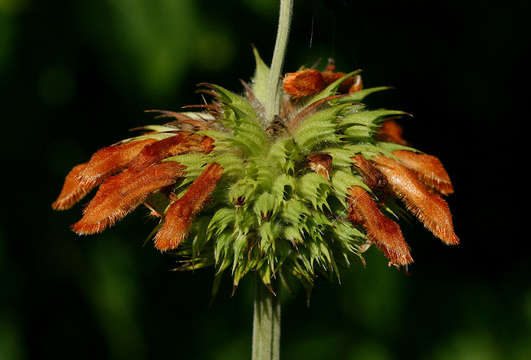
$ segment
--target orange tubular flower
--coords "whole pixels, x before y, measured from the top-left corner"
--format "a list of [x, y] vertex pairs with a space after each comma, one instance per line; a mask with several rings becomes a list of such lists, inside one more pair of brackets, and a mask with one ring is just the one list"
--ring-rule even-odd
[[70, 208], [90, 192], [93, 188], [97, 186], [112, 174], [123, 170], [134, 157], [147, 145], [157, 141], [152, 139], [136, 141], [106, 147], [94, 153], [89, 162], [74, 167], [67, 176], [60, 194], [57, 199], [52, 205], [52, 208], [56, 210], [65, 210]]
[[163, 187], [174, 184], [179, 177], [183, 174], [185, 167], [175, 162], [164, 162], [166, 163], [152, 165], [138, 172], [129, 170], [109, 178], [101, 185], [97, 193], [84, 210], [84, 214], [81, 220], [72, 226], [73, 231], [81, 235], [92, 234], [101, 232], [107, 227], [112, 225], [133, 210], [145, 200], [149, 194]]
[[308, 163], [310, 168], [315, 172], [323, 176], [328, 180], [330, 179], [330, 173], [332, 166], [332, 158], [329, 154], [323, 153], [312, 153], [307, 156]]
[[425, 185], [421, 183], [414, 173], [394, 159], [380, 155], [373, 158], [374, 164], [385, 176], [393, 192], [401, 198], [411, 212], [415, 214], [420, 221], [437, 237], [447, 244], [454, 245], [459, 243], [459, 239], [454, 232], [451, 214], [447, 203], [438, 195], [431, 193]]
[[107, 147], [100, 150], [93, 154], [86, 167], [78, 176], [80, 183], [84, 186], [94, 187], [100, 184], [105, 178], [126, 168], [130, 161], [140, 153], [144, 147], [157, 141], [153, 139], [144, 139], [146, 140], [133, 141]]
[[161, 140], [144, 147], [140, 153], [132, 160], [128, 167], [129, 169], [137, 171], [151, 165], [159, 162], [165, 158], [189, 152], [209, 152], [205, 150], [211, 150], [211, 143], [203, 143], [207, 137], [201, 135], [180, 131], [177, 135]]
[[415, 153], [410, 151], [401, 150], [397, 150], [391, 153], [401, 161], [401, 163], [414, 172], [417, 177], [425, 184], [444, 195], [452, 194], [454, 192], [452, 184], [448, 174], [439, 159], [432, 155]]
[[[322, 72], [314, 69], [308, 69], [286, 74], [283, 83], [283, 87], [286, 93], [290, 95], [294, 99], [300, 98], [318, 93], [326, 87], [347, 74], [340, 72], [335, 72], [335, 67], [333, 64], [329, 64], [326, 70]], [[355, 75], [344, 80], [339, 86], [338, 91], [343, 94], [356, 92], [363, 89], [362, 79], [360, 75]]]
[[349, 204], [349, 215], [348, 219], [356, 226], [359, 222], [366, 230], [369, 238], [379, 249], [383, 251], [386, 257], [390, 260], [389, 264], [397, 266], [411, 264], [413, 260], [410, 254], [409, 249], [398, 224], [383, 214], [378, 208], [376, 204], [367, 192], [362, 188], [358, 186], [353, 186], [348, 190], [349, 196], [348, 200]]
[[222, 175], [223, 169], [218, 163], [211, 163], [190, 186], [182, 197], [174, 202], [167, 211], [163, 225], [156, 235], [155, 240], [155, 247], [161, 251], [165, 251], [177, 248], [180, 243], [188, 234], [191, 225], [196, 215], [202, 208], [205, 204], [208, 198], [215, 188]]
[[317, 93], [323, 89], [326, 85], [320, 71], [313, 69], [307, 69], [291, 73], [287, 73], [284, 78], [283, 87], [286, 93], [290, 95], [294, 98], [299, 98]]

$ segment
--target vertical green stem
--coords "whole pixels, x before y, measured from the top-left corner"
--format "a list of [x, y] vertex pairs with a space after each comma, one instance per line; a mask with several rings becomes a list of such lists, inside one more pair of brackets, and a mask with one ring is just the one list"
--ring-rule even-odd
[[[279, 360], [281, 307], [279, 299], [270, 292], [262, 283], [257, 275], [254, 304], [253, 329], [252, 352], [252, 360]], [[286, 51], [291, 21], [293, 5], [294, 0], [280, 0], [280, 8], [279, 21], [275, 46], [268, 81], [268, 88], [265, 106], [266, 121], [271, 122], [274, 116], [279, 113], [280, 95], [279, 83]]]
[[279, 360], [280, 338], [280, 330], [281, 308], [279, 299], [275, 296], [262, 284], [258, 276], [256, 279], [254, 307], [253, 332], [252, 360]]
[[293, 4], [294, 0], [280, 0], [280, 9], [278, 29], [268, 82], [268, 90], [265, 107], [266, 121], [271, 122], [273, 119], [274, 115], [278, 114], [280, 101], [279, 83], [284, 60], [286, 51], [290, 27], [291, 21]]

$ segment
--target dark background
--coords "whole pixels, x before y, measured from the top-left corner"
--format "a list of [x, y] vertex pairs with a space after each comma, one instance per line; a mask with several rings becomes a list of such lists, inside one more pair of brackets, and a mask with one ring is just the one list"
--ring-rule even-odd
[[[177, 110], [183, 105], [201, 102], [194, 85], [207, 80], [240, 92], [239, 79], [250, 79], [254, 66], [250, 44], [255, 44], [266, 61], [270, 61], [276, 28], [277, 0], [206, 1], [179, 0], [39, 1], [33, 0], [0, 0], [0, 83], [2, 131], [3, 202], [0, 219], [0, 359], [249, 359], [250, 355], [253, 283], [246, 280], [232, 299], [228, 282], [210, 307], [211, 270], [183, 273], [170, 272], [175, 260], [141, 244], [155, 224], [142, 208], [102, 235], [78, 238], [68, 227], [80, 217], [81, 205], [65, 213], [52, 212], [50, 206], [71, 166], [86, 161], [95, 150], [126, 137], [129, 128], [156, 121], [142, 110], [156, 108]], [[416, 261], [407, 275], [387, 267], [383, 255], [370, 249], [366, 268], [357, 262], [346, 272], [341, 285], [318, 280], [308, 309], [303, 290], [289, 297], [283, 309], [282, 358], [379, 360], [398, 359], [531, 359], [531, 290], [526, 211], [520, 208], [527, 189], [523, 126], [530, 118], [523, 110], [529, 95], [521, 70], [530, 63], [524, 55], [530, 48], [526, 23], [527, 1], [307, 1], [298, 0], [296, 6], [285, 70], [293, 71], [303, 64], [334, 57], [340, 71], [362, 68], [365, 86], [392, 85], [396, 90], [370, 98], [370, 105], [402, 109], [416, 116], [403, 122], [406, 138], [416, 147], [441, 158], [452, 178], [457, 192], [449, 200], [461, 246], [446, 247], [418, 224], [404, 230]]]

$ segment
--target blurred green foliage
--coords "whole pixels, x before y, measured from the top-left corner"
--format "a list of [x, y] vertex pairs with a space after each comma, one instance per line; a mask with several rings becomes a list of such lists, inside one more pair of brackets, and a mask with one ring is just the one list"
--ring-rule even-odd
[[[154, 223], [142, 208], [103, 235], [78, 239], [67, 227], [79, 218], [82, 207], [60, 214], [52, 212], [49, 205], [57, 194], [65, 174], [74, 165], [84, 161], [97, 149], [124, 137], [126, 129], [154, 120], [141, 112], [149, 108], [177, 109], [183, 105], [201, 102], [193, 84], [208, 81], [239, 91], [239, 79], [248, 80], [254, 70], [250, 44], [257, 45], [266, 61], [271, 56], [275, 33], [277, 0], [136, 0], [72, 1], [0, 0], [0, 71], [3, 106], [4, 168], [12, 171], [0, 217], [0, 359], [150, 359], [154, 358], [247, 359], [250, 353], [253, 283], [246, 280], [232, 299], [230, 281], [225, 282], [215, 302], [209, 307], [212, 274], [209, 270], [186, 273], [169, 272], [175, 261], [142, 244]], [[407, 138], [419, 148], [442, 158], [458, 190], [450, 201], [462, 247], [445, 248], [416, 224], [405, 231], [416, 261], [407, 274], [388, 268], [383, 256], [371, 248], [366, 267], [355, 263], [339, 285], [318, 280], [308, 308], [302, 288], [286, 296], [283, 317], [282, 355], [291, 359], [345, 359], [368, 360], [415, 359], [456, 360], [531, 359], [531, 302], [530, 265], [518, 232], [524, 222], [522, 215], [498, 210], [516, 208], [516, 197], [508, 196], [506, 188], [477, 177], [496, 164], [496, 171], [510, 174], [513, 170], [506, 160], [518, 134], [499, 138], [499, 119], [522, 119], [518, 105], [527, 103], [522, 92], [514, 92], [529, 48], [522, 16], [530, 5], [522, 0], [503, 5], [486, 2], [365, 2], [312, 0], [297, 2], [286, 67], [287, 72], [334, 56], [340, 71], [363, 67], [366, 86], [393, 85], [400, 90], [374, 99], [374, 106], [385, 103], [415, 113], [416, 119], [404, 124]], [[484, 155], [493, 138], [497, 138], [497, 151]]]

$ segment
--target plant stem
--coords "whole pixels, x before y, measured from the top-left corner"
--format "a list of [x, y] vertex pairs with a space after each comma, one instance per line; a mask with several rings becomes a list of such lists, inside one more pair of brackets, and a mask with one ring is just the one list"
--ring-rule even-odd
[[[270, 292], [263, 284], [257, 275], [256, 279], [253, 322], [252, 360], [279, 360], [280, 344], [280, 330], [281, 308], [279, 299]], [[266, 122], [272, 122], [274, 116], [279, 113], [280, 97], [279, 84], [286, 51], [291, 21], [293, 5], [294, 0], [280, 0], [280, 10], [277, 34], [269, 76], [268, 83], [268, 88], [265, 106]]]
[[258, 276], [256, 278], [254, 306], [253, 329], [252, 360], [279, 360], [281, 307], [279, 299], [270, 292], [262, 283]]
[[274, 115], [278, 114], [280, 101], [279, 83], [287, 46], [289, 32], [290, 28], [293, 4], [294, 0], [280, 0], [280, 8], [279, 21], [276, 40], [270, 71], [268, 82], [268, 90], [265, 107], [266, 121], [271, 122], [273, 119]]

